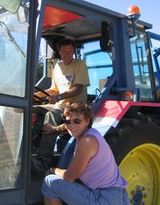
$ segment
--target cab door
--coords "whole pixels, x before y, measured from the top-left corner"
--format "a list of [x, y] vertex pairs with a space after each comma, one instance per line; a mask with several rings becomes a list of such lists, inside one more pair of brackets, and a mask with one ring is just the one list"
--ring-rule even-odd
[[26, 204], [26, 194], [27, 190], [30, 165], [29, 160], [29, 151], [31, 123], [31, 105], [32, 97], [31, 99], [35, 61], [35, 29], [37, 1], [30, 1], [16, 0], [12, 1], [8, 0], [0, 0], [0, 74], [0, 204], [5, 205], [21, 205]]

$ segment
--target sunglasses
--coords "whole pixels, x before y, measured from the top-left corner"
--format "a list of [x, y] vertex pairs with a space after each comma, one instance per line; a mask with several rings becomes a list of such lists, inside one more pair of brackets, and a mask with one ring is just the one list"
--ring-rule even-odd
[[70, 123], [71, 125], [71, 122], [75, 124], [80, 124], [82, 120], [77, 118], [78, 119], [75, 119], [71, 121], [72, 120], [67, 120], [66, 118], [65, 123], [69, 125]]

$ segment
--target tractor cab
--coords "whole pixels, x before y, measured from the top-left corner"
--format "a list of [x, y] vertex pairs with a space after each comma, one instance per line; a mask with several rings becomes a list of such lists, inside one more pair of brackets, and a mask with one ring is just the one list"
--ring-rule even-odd
[[[95, 113], [100, 112], [102, 118], [109, 108], [102, 103], [106, 102], [117, 103], [121, 108], [121, 101], [126, 103], [131, 102], [145, 102], [152, 103], [159, 102], [160, 76], [159, 60], [160, 52], [159, 46], [160, 36], [147, 31], [152, 28], [151, 24], [135, 19], [119, 13], [83, 1], [75, 0], [69, 0], [65, 1], [59, 0], [34, 1], [24, 0], [0, 0], [0, 84], [0, 153], [0, 198], [1, 204], [10, 205], [25, 205], [40, 203], [42, 199], [40, 189], [43, 178], [31, 174], [32, 130], [34, 121], [32, 117], [32, 112], [34, 104], [44, 104], [33, 97], [34, 92], [38, 90], [43, 91], [51, 86], [52, 72], [55, 64], [60, 58], [57, 48], [58, 42], [65, 38], [70, 38], [76, 42], [76, 47], [75, 58], [84, 60], [87, 65], [90, 82], [90, 86], [88, 86], [88, 103], [90, 103]], [[63, 150], [61, 152], [53, 154], [55, 161], [55, 166]], [[95, 127], [101, 123], [97, 117], [94, 124]], [[103, 130], [105, 137], [109, 128], [105, 127]], [[111, 108], [111, 116], [114, 112]]]

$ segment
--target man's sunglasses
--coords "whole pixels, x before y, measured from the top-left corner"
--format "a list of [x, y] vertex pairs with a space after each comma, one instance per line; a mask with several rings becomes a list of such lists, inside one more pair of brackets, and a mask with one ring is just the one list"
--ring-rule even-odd
[[72, 120], [69, 120], [65, 119], [65, 123], [67, 124], [71, 124], [71, 122], [75, 124], [80, 124], [82, 120], [80, 119], [75, 119], [71, 121]]

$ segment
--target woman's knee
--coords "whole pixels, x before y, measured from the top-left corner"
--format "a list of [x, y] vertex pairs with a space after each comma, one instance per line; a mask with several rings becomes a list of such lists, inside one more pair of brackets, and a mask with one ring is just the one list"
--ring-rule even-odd
[[45, 177], [43, 181], [41, 191], [42, 189], [42, 194], [45, 196], [50, 196], [52, 193], [52, 184], [54, 180], [54, 176], [56, 175], [49, 175]]
[[47, 194], [49, 193], [54, 195], [55, 193], [56, 195], [57, 186], [60, 186], [61, 182], [63, 181], [62, 178], [61, 178], [57, 176], [52, 174], [53, 175], [49, 175], [45, 177], [42, 185], [42, 192], [45, 196], [46, 192]]

